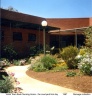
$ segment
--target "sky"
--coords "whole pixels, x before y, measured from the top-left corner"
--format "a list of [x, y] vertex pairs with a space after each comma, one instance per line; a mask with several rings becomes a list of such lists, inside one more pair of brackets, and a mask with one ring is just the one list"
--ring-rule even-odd
[[92, 0], [0, 0], [1, 5], [0, 6], [2, 8], [6, 9], [10, 6], [14, 8], [19, 12], [27, 14], [41, 17], [48, 18], [78, 18], [82, 17], [83, 18], [88, 17], [92, 17]]

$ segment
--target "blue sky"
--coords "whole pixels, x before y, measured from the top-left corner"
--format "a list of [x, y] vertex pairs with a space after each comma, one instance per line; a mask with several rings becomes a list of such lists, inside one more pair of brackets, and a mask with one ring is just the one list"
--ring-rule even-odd
[[85, 17], [83, 18], [88, 17], [92, 17], [92, 0], [1, 0], [1, 7], [4, 8], [9, 8], [7, 7], [11, 6], [16, 9], [20, 12], [36, 16], [48, 18], [74, 18]]

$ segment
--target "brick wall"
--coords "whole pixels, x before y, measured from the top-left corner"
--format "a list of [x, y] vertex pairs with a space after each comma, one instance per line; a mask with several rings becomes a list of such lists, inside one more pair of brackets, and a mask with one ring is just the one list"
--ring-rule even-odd
[[11, 11], [3, 9], [0, 9], [2, 14], [1, 13], [1, 17], [6, 19], [18, 21], [32, 23], [37, 24], [41, 24], [42, 21], [46, 19], [44, 18], [35, 16], [22, 13], [18, 12]]
[[49, 19], [51, 18], [47, 19], [49, 18], [45, 19], [47, 20], [49, 26], [52, 26], [61, 28], [61, 30], [70, 29], [74, 28], [85, 27], [89, 26], [89, 18], [61, 18], [63, 19], [59, 18], [53, 18]]
[[[2, 47], [4, 45], [11, 44], [12, 43], [15, 48], [18, 52], [19, 53], [22, 55], [23, 54], [28, 54], [29, 50], [30, 45], [31, 46], [34, 46], [38, 44], [42, 44], [43, 46], [43, 32], [38, 30], [31, 30], [25, 29], [15, 28], [11, 28], [2, 26], [2, 30], [4, 31], [4, 41], [2, 41]], [[13, 41], [13, 32], [22, 32], [22, 41]], [[28, 33], [36, 34], [36, 41], [28, 41]], [[50, 34], [46, 33], [46, 44], [50, 43], [49, 42], [49, 35]]]
[[92, 18], [89, 19], [90, 25], [91, 27], [92, 25]]

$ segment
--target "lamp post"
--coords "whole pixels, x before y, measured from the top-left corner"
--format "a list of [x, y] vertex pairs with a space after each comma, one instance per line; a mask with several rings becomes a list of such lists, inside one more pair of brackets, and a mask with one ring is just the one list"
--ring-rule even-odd
[[44, 48], [46, 48], [45, 35], [45, 28], [47, 25], [47, 21], [43, 20], [41, 23], [41, 24], [43, 27], [43, 44], [44, 56], [45, 54], [46, 49]]

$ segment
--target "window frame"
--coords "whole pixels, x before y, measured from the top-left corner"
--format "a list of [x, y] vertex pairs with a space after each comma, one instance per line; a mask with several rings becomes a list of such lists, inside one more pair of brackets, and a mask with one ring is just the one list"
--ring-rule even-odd
[[1, 30], [1, 41], [4, 41], [4, 35], [5, 37], [4, 31], [5, 30]]
[[36, 34], [30, 33], [28, 33], [28, 41], [32, 41], [35, 42], [36, 40]]
[[13, 32], [13, 41], [22, 41], [23, 40], [22, 33], [23, 32]]

